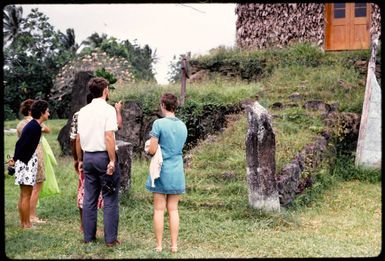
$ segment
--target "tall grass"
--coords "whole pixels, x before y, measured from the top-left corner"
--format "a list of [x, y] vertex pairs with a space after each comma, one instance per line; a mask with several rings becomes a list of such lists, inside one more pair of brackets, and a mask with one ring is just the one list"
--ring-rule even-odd
[[[339, 102], [339, 110], [360, 113], [362, 108], [363, 96], [365, 89], [365, 80], [354, 67], [354, 60], [369, 60], [370, 54], [367, 50], [335, 53], [331, 52], [323, 52], [317, 47], [307, 43], [296, 44], [284, 49], [275, 49], [244, 51], [236, 48], [231, 48], [219, 47], [211, 50], [208, 55], [194, 57], [191, 62], [197, 67], [210, 70], [217, 73], [221, 66], [232, 68], [234, 74], [241, 78], [252, 79], [256, 78], [261, 80], [261, 89], [258, 93], [259, 97], [267, 99], [265, 106], [268, 106], [277, 101], [287, 102], [291, 102], [288, 96], [294, 92], [299, 92], [303, 98], [298, 104], [302, 105], [304, 100], [319, 99], [329, 103]], [[345, 83], [351, 88], [346, 88], [342, 87], [341, 82]], [[254, 67], [258, 68], [258, 70], [249, 69]]]
[[[229, 105], [237, 103], [244, 99], [255, 96], [260, 87], [260, 83], [253, 83], [247, 84], [235, 81], [227, 81], [219, 78], [215, 80], [204, 82], [200, 84], [189, 84], [186, 93], [186, 102], [191, 102], [197, 104], [208, 104]], [[150, 113], [159, 109], [160, 98], [163, 93], [167, 92], [171, 92], [180, 97], [180, 84], [173, 84], [162, 86], [150, 83], [141, 82], [141, 83], [125, 85], [117, 85], [115, 90], [111, 91], [111, 98], [112, 102], [121, 100], [126, 102], [130, 101], [134, 101], [138, 102], [145, 113]]]
[[380, 169], [371, 168], [362, 166], [356, 166], [354, 162], [355, 157], [351, 155], [339, 154], [335, 161], [333, 162], [331, 167], [332, 169], [331, 175], [332, 175], [343, 180], [357, 180], [365, 182], [376, 183], [380, 182], [382, 178], [381, 171]]
[[[301, 106], [307, 100], [321, 100], [328, 103], [339, 103], [339, 111], [345, 111], [361, 113], [363, 100], [365, 89], [365, 83], [359, 73], [352, 68], [347, 69], [341, 65], [334, 65], [328, 66], [323, 65], [316, 67], [304, 67], [300, 66], [280, 67], [275, 70], [270, 77], [262, 80], [263, 90], [262, 96], [269, 96], [271, 103], [278, 101], [286, 103], [291, 103], [289, 96], [293, 93], [298, 92], [303, 98], [298, 102]], [[346, 82], [352, 89], [345, 89], [338, 83], [341, 81]]]

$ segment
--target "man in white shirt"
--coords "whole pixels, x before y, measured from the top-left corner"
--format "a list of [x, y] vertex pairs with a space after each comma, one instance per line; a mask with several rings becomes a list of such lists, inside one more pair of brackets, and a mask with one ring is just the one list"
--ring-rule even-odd
[[[79, 111], [78, 118], [77, 151], [79, 172], [84, 170], [84, 186], [83, 213], [84, 242], [87, 243], [96, 240], [97, 216], [97, 205], [100, 189], [102, 192], [104, 203], [104, 238], [107, 246], [113, 246], [121, 243], [117, 240], [119, 217], [119, 200], [118, 196], [120, 184], [120, 170], [117, 161], [115, 138], [115, 132], [118, 128], [115, 108], [106, 102], [109, 96], [108, 81], [101, 77], [94, 77], [88, 83], [88, 87], [94, 98], [91, 103], [85, 106]], [[81, 151], [85, 152], [82, 155]]]

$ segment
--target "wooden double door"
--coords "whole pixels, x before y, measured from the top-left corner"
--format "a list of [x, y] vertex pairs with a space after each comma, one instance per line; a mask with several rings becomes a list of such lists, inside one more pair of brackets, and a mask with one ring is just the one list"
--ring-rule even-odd
[[326, 4], [326, 15], [325, 38], [325, 50], [347, 50], [368, 49], [370, 46], [370, 22], [371, 10], [370, 3], [330, 3]]

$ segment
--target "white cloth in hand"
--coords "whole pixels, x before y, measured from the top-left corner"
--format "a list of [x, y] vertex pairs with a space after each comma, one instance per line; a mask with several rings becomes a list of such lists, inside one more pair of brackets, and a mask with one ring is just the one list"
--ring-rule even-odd
[[[154, 187], [155, 187], [155, 179], [160, 177], [161, 167], [162, 167], [163, 159], [160, 146], [158, 143], [158, 147], [155, 154], [152, 157], [150, 163], [149, 171], [150, 171], [151, 182], [151, 186]], [[147, 140], [145, 143], [145, 147], [144, 149], [147, 154], [150, 146], [150, 140]]]

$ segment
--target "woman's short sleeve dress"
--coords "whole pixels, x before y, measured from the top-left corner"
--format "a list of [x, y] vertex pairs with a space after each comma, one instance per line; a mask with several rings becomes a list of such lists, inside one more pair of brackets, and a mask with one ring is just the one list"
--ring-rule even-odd
[[151, 192], [155, 192], [163, 194], [180, 194], [185, 193], [185, 177], [184, 172], [182, 151], [187, 138], [187, 130], [186, 126], [182, 121], [175, 117], [166, 117], [155, 121], [154, 121], [150, 136], [158, 138], [158, 143], [160, 146], [162, 152], [163, 162], [159, 178], [155, 179], [155, 187], [151, 187], [151, 178], [149, 174], [146, 183], [146, 189]]

